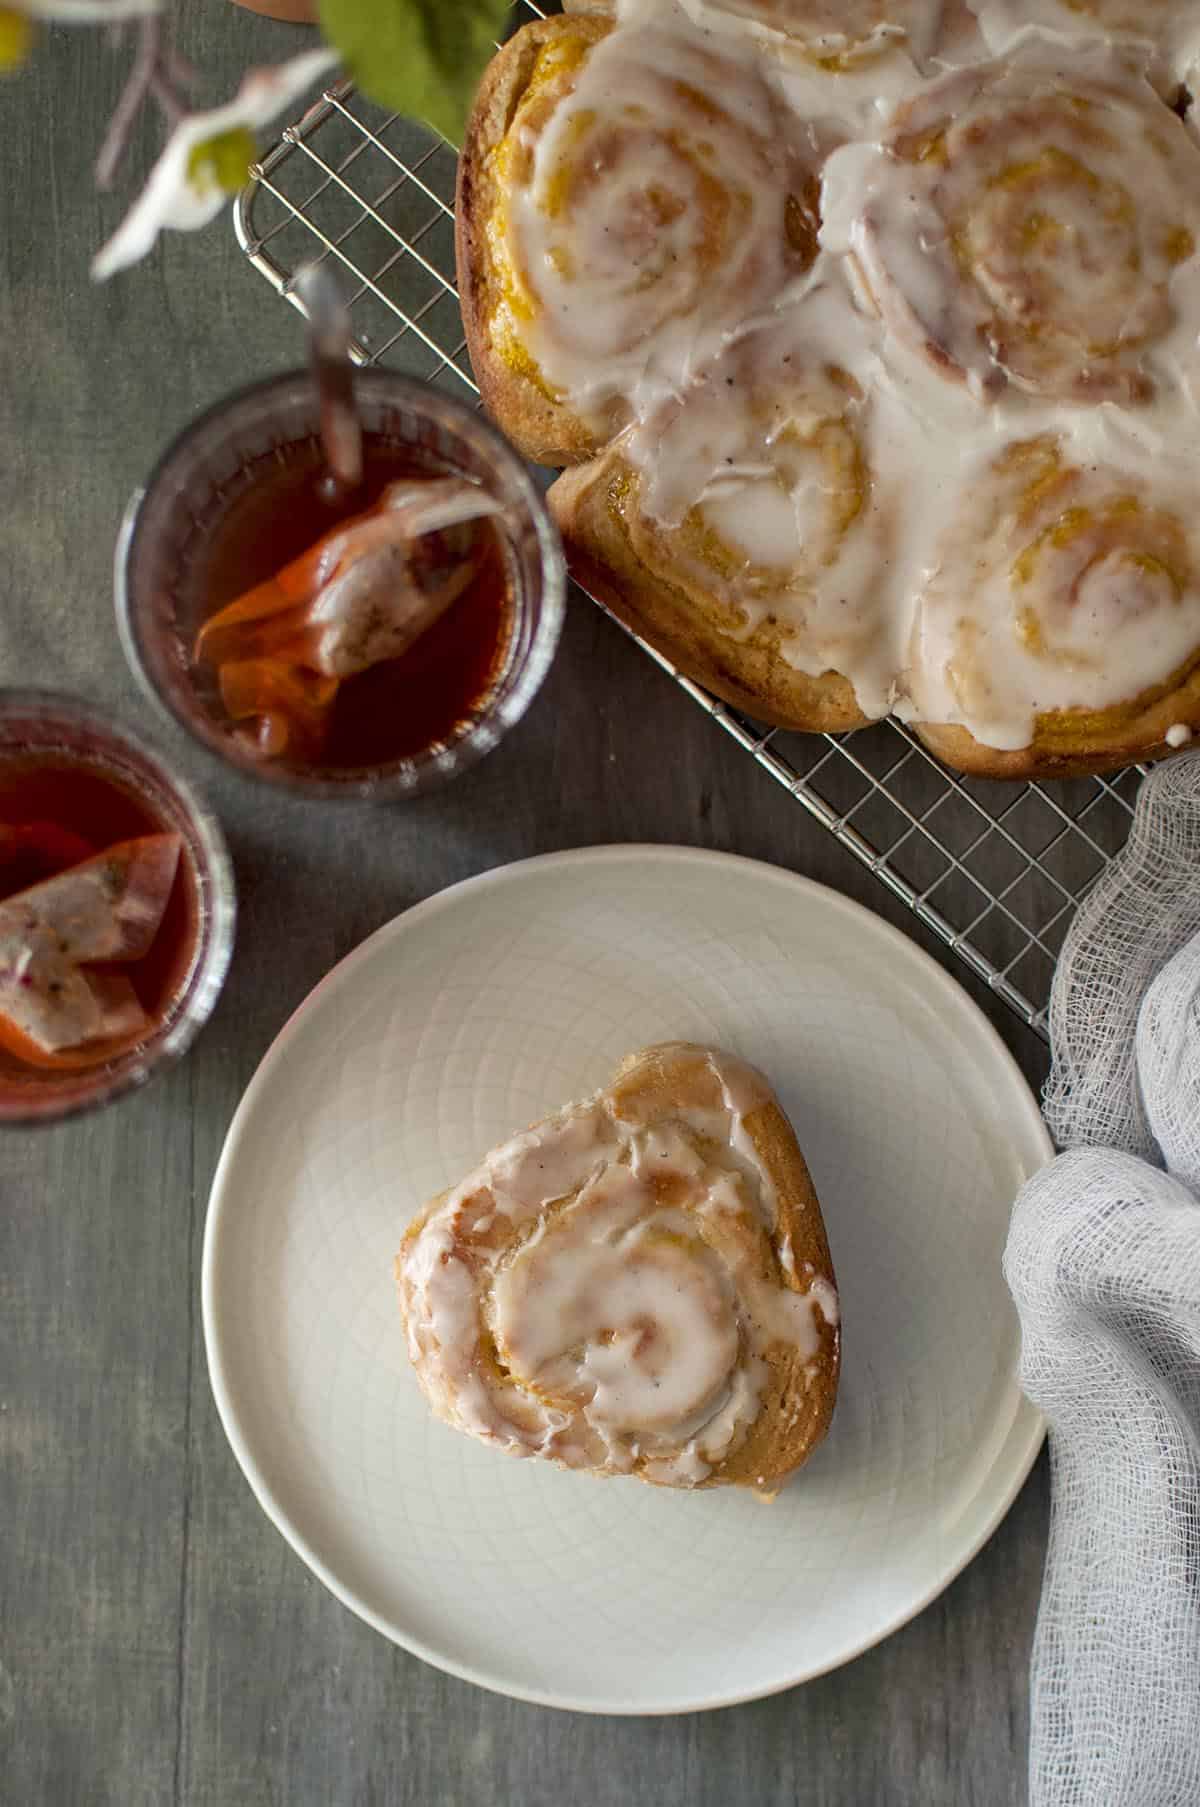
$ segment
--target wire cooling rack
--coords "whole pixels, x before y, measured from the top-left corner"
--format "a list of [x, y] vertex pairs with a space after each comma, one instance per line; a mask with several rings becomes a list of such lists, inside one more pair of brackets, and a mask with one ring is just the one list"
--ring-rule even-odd
[[[765, 729], [712, 697], [634, 635], [640, 645], [740, 747], [860, 860], [1033, 1029], [1044, 1036], [1052, 969], [1075, 906], [1127, 835], [1139, 774], [1019, 786], [958, 777], [943, 769], [901, 725], [887, 721], [847, 737], [803, 736]], [[331, 87], [256, 167], [235, 208], [235, 229], [245, 254], [278, 294], [303, 311], [291, 284], [303, 262], [329, 258], [340, 269], [350, 295], [358, 362], [388, 362], [458, 394], [478, 394], [468, 364], [454, 277], [453, 211], [455, 151], [420, 125], [383, 114], [345, 83]], [[527, 0], [517, 0], [517, 22], [543, 14]]]

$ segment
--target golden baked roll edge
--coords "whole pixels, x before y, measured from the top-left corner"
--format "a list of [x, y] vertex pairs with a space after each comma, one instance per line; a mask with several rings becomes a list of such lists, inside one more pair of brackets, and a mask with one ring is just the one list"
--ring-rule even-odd
[[746, 638], [736, 638], [721, 626], [722, 609], [716, 604], [706, 607], [693, 589], [687, 591], [646, 567], [633, 548], [623, 522], [623, 512], [631, 503], [638, 479], [618, 453], [611, 452], [557, 478], [547, 499], [561, 531], [571, 573], [579, 583], [689, 678], [748, 715], [768, 725], [804, 732], [843, 732], [867, 724], [848, 679], [833, 670], [815, 678], [792, 666], [781, 652], [782, 633], [764, 622]]
[[475, 99], [458, 164], [455, 210], [456, 266], [464, 335], [483, 403], [494, 421], [526, 458], [556, 468], [592, 457], [604, 440], [538, 382], [536, 372], [517, 369], [495, 342], [491, 328], [503, 282], [493, 256], [491, 234], [506, 205], [506, 191], [493, 166], [494, 157], [527, 90], [541, 51], [558, 40], [576, 37], [584, 46], [598, 41], [612, 29], [612, 19], [599, 13], [551, 17], [526, 24], [500, 49], [487, 68]]
[[[1096, 712], [1061, 712], [1040, 718], [1030, 745], [1016, 749], [996, 749], [977, 740], [965, 727], [952, 724], [915, 723], [912, 728], [924, 745], [947, 766], [974, 777], [1019, 781], [1066, 779], [1099, 775], [1166, 757], [1200, 733], [1200, 664], [1173, 682], [1168, 690], [1111, 710]], [[1166, 738], [1173, 729], [1185, 730], [1177, 745]]]

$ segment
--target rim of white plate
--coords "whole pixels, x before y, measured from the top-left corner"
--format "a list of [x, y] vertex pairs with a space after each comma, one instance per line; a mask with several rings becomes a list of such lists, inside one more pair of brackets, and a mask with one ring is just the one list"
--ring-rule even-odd
[[227, 1131], [210, 1192], [203, 1245], [201, 1286], [202, 1316], [210, 1384], [227, 1439], [259, 1506], [302, 1561], [340, 1602], [381, 1635], [440, 1670], [492, 1692], [535, 1705], [587, 1713], [642, 1717], [715, 1710], [772, 1696], [845, 1666], [914, 1619], [944, 1592], [993, 1535], [1023, 1487], [1045, 1440], [1045, 1419], [1027, 1399], [1028, 1440], [978, 1533], [966, 1542], [927, 1591], [864, 1637], [824, 1662], [802, 1668], [767, 1686], [647, 1705], [584, 1698], [511, 1684], [448, 1656], [377, 1611], [334, 1573], [295, 1525], [264, 1476], [243, 1432], [221, 1349], [213, 1284], [223, 1226], [224, 1188], [271, 1072], [300, 1034], [305, 1016], [334, 985], [343, 983], [382, 944], [410, 931], [416, 923], [449, 909], [463, 894], [501, 888], [530, 871], [649, 858], [676, 863], [753, 869], [757, 877], [814, 896], [917, 963], [945, 1003], [967, 1021], [1009, 1071], [1028, 1116], [1026, 1126], [1049, 1160], [1055, 1149], [1032, 1090], [1003, 1039], [965, 989], [910, 937], [860, 903], [807, 876], [745, 856], [676, 843], [608, 843], [538, 855], [501, 865], [452, 884], [391, 918], [334, 966], [304, 998], [273, 1039], [244, 1092]]

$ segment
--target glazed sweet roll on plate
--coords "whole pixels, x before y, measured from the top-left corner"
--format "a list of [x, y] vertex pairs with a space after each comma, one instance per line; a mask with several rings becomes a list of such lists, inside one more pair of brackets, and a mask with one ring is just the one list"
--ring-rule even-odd
[[573, 1469], [687, 1489], [739, 1484], [768, 1497], [810, 1455], [831, 1422], [838, 1378], [840, 1345], [838, 1301], [819, 1205], [794, 1134], [764, 1077], [729, 1054], [689, 1044], [664, 1044], [627, 1057], [606, 1090], [545, 1120], [493, 1151], [461, 1185], [433, 1200], [408, 1229], [395, 1267], [413, 1368], [435, 1414], [450, 1425], [514, 1455], [543, 1457]]

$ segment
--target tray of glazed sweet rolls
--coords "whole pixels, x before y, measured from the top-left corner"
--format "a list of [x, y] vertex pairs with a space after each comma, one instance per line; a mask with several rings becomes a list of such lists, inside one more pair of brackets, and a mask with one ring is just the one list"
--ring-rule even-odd
[[1186, 744], [1200, 725], [1200, 521], [1189, 494], [1200, 444], [1200, 135], [1190, 114], [1192, 76], [1200, 83], [1200, 7], [1175, 0], [617, 0], [549, 13], [524, 1], [482, 84], [462, 153], [337, 84], [266, 155], [235, 210], [238, 236], [253, 264], [286, 300], [302, 263], [327, 258], [347, 279], [359, 360], [398, 363], [440, 387], [476, 393], [512, 442], [555, 475], [548, 495], [576, 578], [735, 741], [847, 846], [1029, 1024], [1043, 1033], [1052, 967], [1076, 901], [1127, 836], [1139, 767]]

